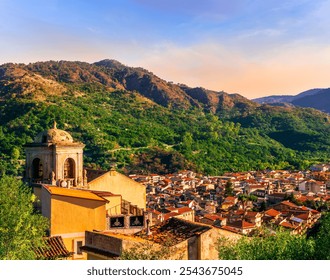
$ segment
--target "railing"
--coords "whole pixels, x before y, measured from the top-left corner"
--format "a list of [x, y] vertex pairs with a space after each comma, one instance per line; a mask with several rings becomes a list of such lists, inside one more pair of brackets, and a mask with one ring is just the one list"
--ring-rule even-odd
[[129, 202], [125, 200], [122, 200], [121, 208], [122, 214], [127, 215], [134, 215], [136, 216], [143, 215], [144, 211], [144, 210], [140, 208], [135, 205], [133, 205]]

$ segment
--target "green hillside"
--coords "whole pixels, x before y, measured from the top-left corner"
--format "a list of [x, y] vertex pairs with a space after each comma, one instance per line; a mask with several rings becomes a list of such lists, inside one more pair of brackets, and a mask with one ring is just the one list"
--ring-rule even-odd
[[[203, 98], [195, 98], [203, 90], [168, 84], [145, 70], [137, 69], [138, 73], [144, 73], [141, 79], [136, 79], [136, 90], [131, 82], [129, 91], [117, 71], [126, 71], [121, 64], [110, 70], [103, 65], [80, 63], [71, 63], [65, 75], [59, 71], [58, 63], [53, 62], [40, 65], [0, 65], [0, 173], [14, 173], [18, 160], [24, 159], [24, 144], [32, 141], [38, 132], [51, 127], [55, 119], [59, 128], [69, 131], [77, 141], [85, 142], [85, 164], [94, 167], [108, 169], [113, 161], [122, 172], [169, 173], [188, 168], [207, 174], [220, 174], [226, 171], [238, 171], [271, 168], [286, 168], [303, 169], [316, 162], [329, 161], [330, 149], [330, 128], [328, 115], [315, 110], [296, 108], [286, 108], [258, 105], [238, 95], [232, 95], [204, 90]], [[145, 93], [140, 83], [153, 88], [154, 94], [162, 97], [152, 98]], [[129, 68], [126, 75], [135, 76], [134, 68]], [[84, 66], [83, 72], [72, 71], [77, 66]], [[147, 72], [151, 79], [145, 77]]]

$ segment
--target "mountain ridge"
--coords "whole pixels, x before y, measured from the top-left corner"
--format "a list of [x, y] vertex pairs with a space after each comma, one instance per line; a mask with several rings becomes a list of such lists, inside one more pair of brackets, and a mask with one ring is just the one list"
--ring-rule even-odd
[[25, 72], [25, 75], [38, 75], [44, 78], [58, 83], [73, 84], [92, 84], [104, 86], [109, 90], [122, 90], [135, 91], [157, 103], [165, 107], [169, 106], [189, 109], [190, 106], [203, 107], [214, 112], [216, 112], [224, 108], [229, 108], [233, 107], [237, 104], [242, 107], [257, 106], [257, 104], [238, 94], [229, 94], [222, 91], [218, 92], [198, 87], [194, 88], [180, 84], [174, 84], [166, 81], [153, 74], [153, 73], [140, 67], [132, 67], [126, 66], [115, 60], [106, 59], [98, 62], [92, 63], [69, 61], [53, 61], [39, 62], [27, 64], [6, 64], [0, 66], [0, 82], [3, 86], [3, 79], [8, 80], [13, 80], [12, 76], [13, 72]]
[[[17, 64], [9, 63], [0, 65], [0, 85], [4, 88], [8, 87], [7, 92], [11, 92], [16, 91], [18, 95], [32, 93], [42, 99], [44, 99], [44, 92], [52, 91], [54, 95], [63, 93], [68, 90], [65, 84], [93, 84], [97, 86], [104, 86], [111, 91], [121, 90], [134, 91], [162, 106], [187, 109], [191, 106], [201, 108], [214, 113], [220, 113], [225, 110], [229, 110], [234, 109], [240, 112], [249, 111], [265, 104], [271, 104], [275, 106], [293, 106], [310, 107], [330, 113], [330, 109], [323, 105], [329, 103], [325, 94], [320, 94], [327, 89], [317, 88], [302, 92], [296, 95], [275, 95], [258, 98], [250, 100], [239, 94], [230, 94], [223, 91], [218, 91], [210, 90], [200, 87], [191, 87], [181, 84], [174, 84], [163, 79], [149, 71], [141, 67], [133, 67], [127, 66], [116, 60], [112, 59], [105, 59], [97, 62], [91, 63], [76, 61], [64, 61], [66, 60], [38, 62], [26, 64], [21, 63]], [[323, 100], [318, 102], [308, 96], [318, 96], [319, 93]], [[74, 93], [78, 95], [81, 94], [78, 90]], [[29, 79], [34, 81], [29, 83]], [[5, 79], [6, 83], [2, 83]]]
[[63, 61], [53, 61], [24, 64], [8, 64], [0, 65], [0, 154], [0, 174], [11, 168], [11, 155], [23, 155], [23, 145], [30, 142], [36, 134], [51, 126], [55, 119], [61, 129], [70, 131], [76, 140], [86, 143], [85, 160], [87, 164], [93, 163], [98, 166], [91, 166], [108, 169], [111, 161], [116, 160], [119, 169], [124, 172], [135, 172], [172, 173], [179, 169], [193, 168], [197, 171], [209, 174], [220, 174], [225, 171], [261, 170], [267, 168], [304, 168], [315, 162], [329, 161], [330, 148], [330, 119], [328, 115], [314, 109], [291, 106], [271, 106], [267, 104], [258, 104], [240, 95], [214, 91], [199, 87], [192, 88], [186, 85], [169, 83], [144, 68], [126, 66], [115, 60], [104, 60], [94, 63]]
[[330, 88], [316, 88], [304, 91], [296, 95], [275, 95], [267, 96], [253, 99], [251, 100], [260, 104], [265, 104], [280, 105], [278, 106], [289, 104], [296, 106], [314, 108], [323, 112], [330, 113], [330, 93]]

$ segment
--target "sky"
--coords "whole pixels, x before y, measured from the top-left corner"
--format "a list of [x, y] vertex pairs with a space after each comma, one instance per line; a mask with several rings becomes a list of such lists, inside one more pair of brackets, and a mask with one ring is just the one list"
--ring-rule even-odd
[[114, 59], [128, 66], [145, 68], [165, 80], [185, 84], [192, 87], [202, 87], [213, 90], [240, 94], [250, 99], [270, 95], [297, 94], [311, 88], [330, 88], [330, 0], [153, 0], [0, 0], [0, 64], [11, 62], [16, 63], [31, 63], [39, 61], [58, 60], [83, 61], [91, 63], [105, 59]]

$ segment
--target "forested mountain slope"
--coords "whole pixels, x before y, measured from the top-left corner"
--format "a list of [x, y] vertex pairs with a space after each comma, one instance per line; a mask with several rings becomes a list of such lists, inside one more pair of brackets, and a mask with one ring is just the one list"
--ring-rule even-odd
[[209, 174], [220, 174], [226, 171], [272, 168], [305, 168], [314, 162], [328, 161], [330, 152], [330, 128], [328, 115], [316, 110], [291, 107], [287, 108], [257, 104], [237, 94], [211, 91], [203, 88], [192, 88], [186, 85], [169, 83], [144, 69], [128, 67], [114, 60], [105, 60], [92, 64], [83, 62], [53, 61], [28, 64], [5, 64], [0, 66], [0, 172], [14, 172], [16, 161], [24, 158], [23, 145], [32, 141], [37, 133], [51, 126], [55, 119], [59, 128], [69, 131], [75, 139], [85, 143], [85, 163], [91, 166], [107, 169], [113, 161], [117, 162], [119, 169], [124, 172], [152, 172], [165, 173], [187, 168]]

